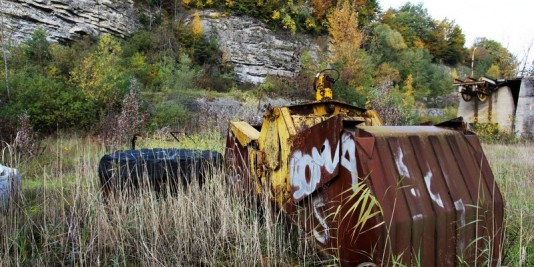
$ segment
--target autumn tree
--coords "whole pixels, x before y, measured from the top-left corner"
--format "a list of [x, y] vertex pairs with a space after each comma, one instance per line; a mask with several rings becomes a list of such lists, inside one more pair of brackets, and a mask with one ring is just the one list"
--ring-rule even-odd
[[195, 11], [192, 23], [191, 24], [191, 31], [194, 39], [198, 39], [203, 33], [203, 29], [202, 24], [199, 13], [198, 11]]
[[388, 10], [382, 20], [382, 22], [401, 33], [409, 47], [425, 47], [425, 40], [427, 40], [431, 32], [434, 22], [427, 10], [423, 7], [422, 3], [415, 5], [407, 3], [396, 10]]
[[400, 75], [399, 71], [391, 66], [387, 63], [382, 63], [378, 68], [375, 74], [374, 84], [376, 85], [383, 84], [392, 85], [400, 81]]
[[380, 11], [380, 7], [377, 0], [353, 0], [353, 9], [357, 10], [358, 16], [358, 27], [363, 28], [369, 26], [378, 19], [378, 15]]
[[320, 21], [324, 19], [325, 18], [328, 11], [334, 6], [335, 6], [335, 1], [333, 0], [310, 0], [310, 5], [312, 9], [312, 14], [316, 19]]
[[119, 63], [119, 59], [122, 49], [118, 41], [109, 35], [103, 35], [99, 41], [97, 49], [84, 58], [81, 64], [74, 69], [71, 73], [71, 77], [70, 82], [82, 90], [86, 99], [100, 103], [106, 107], [119, 107], [126, 88], [127, 81], [123, 74], [122, 67]]
[[429, 35], [428, 39], [426, 41], [426, 46], [430, 52], [437, 60], [449, 65], [453, 66], [461, 62], [465, 58], [466, 52], [464, 47], [465, 41], [465, 37], [460, 27], [453, 22], [446, 19], [439, 21], [434, 21], [432, 30]]
[[350, 5], [349, 1], [345, 1], [336, 7], [328, 16], [328, 21], [330, 38], [330, 50], [332, 53], [332, 63], [341, 65], [341, 72], [342, 78], [346, 80], [351, 87], [356, 88], [361, 88], [367, 74], [366, 65], [368, 60], [364, 50], [360, 47], [365, 36], [358, 26], [357, 11]]
[[[438, 89], [436, 88], [432, 88], [430, 84], [430, 78], [434, 69], [432, 62], [432, 57], [428, 51], [428, 50], [420, 48], [412, 48], [404, 50], [399, 56], [399, 60], [395, 62], [394, 66], [398, 69], [403, 79], [407, 79], [410, 74], [413, 79], [412, 85], [414, 89], [414, 95], [418, 101], [429, 95], [431, 90]], [[451, 82], [448, 78], [447, 81]]]
[[501, 72], [498, 65], [494, 64], [493, 63], [487, 71], [486, 70], [485, 76], [493, 79], [497, 79], [502, 78], [501, 76]]
[[[485, 38], [478, 38], [473, 45], [473, 46], [469, 51], [468, 56], [465, 60], [470, 63], [474, 52], [474, 76], [478, 77], [486, 74], [493, 64], [499, 68], [499, 77], [506, 78], [510, 78], [515, 76], [517, 71], [518, 63], [517, 59], [505, 48], [500, 43], [496, 41]], [[496, 75], [495, 68], [492, 71], [492, 75]]]
[[414, 5], [407, 3], [398, 9], [391, 9], [386, 11], [382, 18], [383, 23], [388, 25], [393, 29], [401, 33], [408, 47], [423, 48], [428, 49], [433, 56], [436, 62], [442, 62], [449, 65], [455, 65], [459, 63], [464, 59], [466, 52], [464, 48], [465, 41], [465, 37], [460, 27], [453, 22], [446, 19], [440, 21], [434, 20], [428, 13], [427, 9], [421, 4]]
[[414, 91], [413, 82], [413, 78], [411, 74], [409, 74], [403, 83], [402, 89], [404, 92], [402, 93], [404, 105], [410, 108], [414, 108], [415, 106]]
[[393, 29], [387, 24], [380, 24], [373, 28], [373, 35], [369, 49], [370, 52], [373, 56], [377, 65], [379, 65], [385, 62], [391, 62], [396, 61], [401, 51], [407, 48], [407, 46], [401, 34], [397, 31]]

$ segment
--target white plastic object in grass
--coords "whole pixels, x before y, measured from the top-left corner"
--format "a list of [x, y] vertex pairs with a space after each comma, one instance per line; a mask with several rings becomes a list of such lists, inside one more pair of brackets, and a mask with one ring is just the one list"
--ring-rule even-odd
[[10, 201], [13, 196], [20, 190], [21, 180], [21, 176], [17, 169], [4, 166], [0, 164], [0, 213], [6, 212]]

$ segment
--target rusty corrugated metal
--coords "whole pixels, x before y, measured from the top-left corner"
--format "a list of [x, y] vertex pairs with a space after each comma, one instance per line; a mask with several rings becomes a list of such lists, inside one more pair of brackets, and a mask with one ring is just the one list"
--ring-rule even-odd
[[291, 186], [291, 195], [295, 204], [338, 175], [339, 167], [340, 140], [342, 128], [342, 116], [335, 116], [310, 128], [302, 130], [299, 134], [291, 137], [290, 140], [292, 151], [290, 157], [290, 177], [293, 177], [290, 182]]
[[[251, 138], [248, 147], [241, 146], [230, 130], [227, 145], [227, 157], [234, 172], [244, 174], [235, 176], [242, 180], [242, 186], [261, 194], [261, 188], [270, 187], [270, 196], [279, 208], [288, 212], [292, 220], [302, 225], [323, 251], [336, 256], [342, 265], [353, 265], [368, 262], [380, 265], [400, 264], [427, 266], [481, 265], [487, 263], [495, 265], [502, 251], [504, 203], [477, 137], [466, 132], [460, 120], [443, 123], [442, 127], [426, 126], [395, 127], [391, 126], [369, 126], [380, 124], [379, 118], [371, 115], [376, 113], [333, 101], [327, 101], [273, 109], [268, 112], [258, 139]], [[366, 224], [361, 225], [360, 213], [366, 209], [372, 216], [366, 217]], [[362, 208], [360, 200], [365, 198], [369, 206]]]
[[[485, 157], [475, 135], [466, 136], [460, 132], [431, 126], [411, 127], [384, 127], [359, 127], [357, 135], [367, 139], [374, 138], [374, 152], [368, 161], [364, 160], [366, 154], [359, 151], [359, 158], [362, 162], [362, 176], [370, 175], [373, 189], [384, 210], [384, 219], [390, 230], [387, 234], [393, 244], [391, 254], [396, 255], [412, 255], [399, 259], [403, 264], [413, 265], [420, 261], [422, 266], [446, 266], [457, 265], [460, 259], [471, 265], [476, 263], [483, 264], [489, 255], [495, 262], [501, 250], [502, 238], [503, 199], [494, 181]], [[387, 198], [386, 190], [399, 191], [393, 195]], [[411, 231], [406, 229], [406, 217], [409, 222]], [[396, 203], [392, 210], [391, 203]]]

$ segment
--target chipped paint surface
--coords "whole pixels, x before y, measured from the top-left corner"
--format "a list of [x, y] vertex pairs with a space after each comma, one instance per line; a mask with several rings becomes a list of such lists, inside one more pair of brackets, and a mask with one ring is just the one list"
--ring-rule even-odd
[[460, 212], [460, 219], [459, 217], [460, 226], [464, 226], [466, 223], [465, 205], [464, 204], [462, 199], [459, 199], [454, 202], [454, 203], [456, 210]]
[[415, 188], [411, 188], [410, 191], [410, 192], [414, 197], [418, 197], [419, 195], [418, 189], [417, 191]]

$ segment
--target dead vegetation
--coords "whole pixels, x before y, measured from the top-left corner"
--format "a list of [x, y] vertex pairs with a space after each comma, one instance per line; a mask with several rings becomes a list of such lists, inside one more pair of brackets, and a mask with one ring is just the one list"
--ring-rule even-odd
[[[313, 266], [337, 263], [334, 259], [321, 259], [313, 245], [297, 227], [286, 223], [281, 214], [273, 212], [267, 201], [260, 201], [262, 209], [250, 205], [228, 190], [223, 169], [212, 176], [201, 189], [197, 186], [191, 186], [179, 194], [162, 199], [148, 192], [142, 192], [133, 197], [120, 197], [106, 204], [99, 189], [96, 167], [100, 156], [105, 152], [101, 146], [90, 139], [74, 138], [45, 139], [46, 151], [21, 164], [12, 162], [23, 174], [23, 193], [20, 200], [13, 204], [6, 215], [0, 215], [0, 266], [48, 266], [67, 265], [90, 266], [96, 265], [135, 266]], [[497, 181], [506, 200], [506, 232], [503, 265], [524, 266], [534, 263], [534, 229], [531, 222], [534, 218], [533, 180], [534, 166], [530, 158], [534, 151], [532, 144], [510, 146], [498, 145], [486, 145], [485, 149]], [[214, 148], [210, 143], [221, 143], [217, 134], [200, 137], [192, 136], [196, 143], [171, 143], [174, 147], [198, 145]]]

